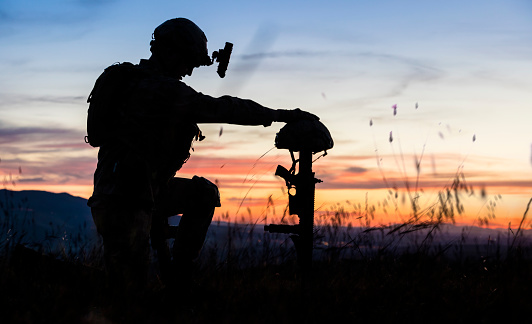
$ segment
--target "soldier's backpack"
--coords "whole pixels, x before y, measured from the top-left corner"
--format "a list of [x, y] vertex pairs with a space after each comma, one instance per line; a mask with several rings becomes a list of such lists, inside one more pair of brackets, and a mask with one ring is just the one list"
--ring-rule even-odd
[[108, 67], [104, 71], [98, 78], [87, 100], [89, 104], [87, 120], [87, 134], [84, 141], [94, 147], [98, 147], [102, 145], [107, 141], [118, 136], [121, 111], [122, 113], [125, 104], [124, 95], [130, 81], [137, 72], [134, 64], [127, 62], [114, 64]]

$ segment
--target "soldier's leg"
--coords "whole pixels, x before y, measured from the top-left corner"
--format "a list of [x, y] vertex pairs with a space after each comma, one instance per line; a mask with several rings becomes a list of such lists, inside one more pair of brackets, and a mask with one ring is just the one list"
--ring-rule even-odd
[[170, 280], [173, 275], [173, 271], [171, 268], [171, 262], [172, 254], [168, 245], [167, 240], [169, 238], [168, 227], [168, 217], [173, 216], [171, 213], [167, 214], [162, 210], [156, 208], [153, 215], [151, 231], [151, 243], [157, 257], [158, 261], [161, 280], [166, 283]]
[[212, 220], [215, 207], [220, 207], [220, 202], [219, 193], [216, 185], [204, 178], [195, 176], [191, 179], [177, 178], [173, 178], [169, 183], [167, 190], [158, 197], [157, 208], [157, 213], [161, 212], [169, 215], [182, 214], [176, 238], [174, 244], [173, 252], [174, 260], [179, 268], [180, 263], [184, 267], [198, 257], [206, 237], [207, 232]]
[[215, 207], [220, 207], [220, 198], [218, 189], [216, 185], [204, 178], [194, 176], [187, 187], [187, 199], [183, 203], [183, 214], [179, 224], [177, 236], [174, 245], [174, 259], [186, 261], [192, 260], [198, 257], [205, 240], [207, 232], [213, 218]]
[[111, 208], [92, 208], [91, 211], [98, 231], [102, 237], [104, 246], [104, 258], [110, 287], [113, 293], [117, 295], [122, 295], [131, 297], [143, 291], [146, 287], [149, 262], [149, 236], [151, 224], [151, 211], [140, 209], [134, 209], [130, 207], [113, 207]]

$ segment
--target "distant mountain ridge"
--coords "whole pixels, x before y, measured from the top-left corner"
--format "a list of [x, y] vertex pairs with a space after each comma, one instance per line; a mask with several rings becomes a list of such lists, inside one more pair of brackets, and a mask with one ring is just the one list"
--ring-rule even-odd
[[48, 224], [51, 222], [57, 225], [64, 224], [70, 226], [89, 226], [85, 223], [92, 223], [92, 218], [90, 209], [87, 205], [87, 199], [80, 197], [73, 196], [67, 193], [55, 193], [44, 191], [30, 190], [15, 191], [4, 189], [0, 190], [0, 202], [6, 204], [10, 203], [19, 214], [24, 213], [34, 217], [37, 224]]
[[0, 191], [0, 205], [2, 212], [0, 219], [0, 224], [14, 235], [14, 239], [26, 244], [40, 244], [46, 241], [49, 246], [55, 246], [57, 243], [76, 239], [78, 244], [82, 245], [97, 239], [97, 234], [87, 202], [85, 198], [73, 196], [67, 193], [54, 193], [45, 191], [31, 190], [16, 191], [4, 189]]

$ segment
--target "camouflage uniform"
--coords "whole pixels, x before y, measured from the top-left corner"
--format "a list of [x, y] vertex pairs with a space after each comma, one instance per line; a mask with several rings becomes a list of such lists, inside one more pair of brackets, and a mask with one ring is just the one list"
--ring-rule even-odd
[[100, 146], [97, 168], [94, 175], [94, 192], [88, 203], [91, 208], [96, 226], [104, 241], [105, 256], [112, 281], [123, 281], [120, 285], [143, 286], [146, 276], [149, 251], [149, 235], [153, 217], [163, 218], [179, 213], [183, 214], [180, 224], [174, 257], [188, 262], [197, 257], [202, 245], [215, 208], [220, 206], [219, 194], [216, 186], [204, 178], [196, 177], [190, 179], [174, 178], [175, 174], [188, 159], [191, 142], [201, 136], [197, 123], [226, 123], [244, 125], [260, 125], [269, 126], [275, 118], [275, 110], [264, 107], [252, 101], [226, 96], [216, 98], [197, 92], [176, 78], [161, 73], [150, 60], [141, 60], [138, 65], [129, 64], [115, 65], [91, 95], [91, 104], [111, 103], [118, 106], [119, 121], [113, 127], [113, 136]]

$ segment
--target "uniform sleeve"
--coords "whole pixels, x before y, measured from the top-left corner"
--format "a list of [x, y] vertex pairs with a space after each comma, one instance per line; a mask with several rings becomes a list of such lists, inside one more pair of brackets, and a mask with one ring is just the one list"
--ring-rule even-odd
[[265, 107], [251, 100], [228, 96], [223, 96], [217, 98], [197, 92], [183, 83], [181, 83], [180, 94], [175, 102], [176, 110], [183, 114], [183, 117], [196, 123], [224, 123], [242, 125], [257, 125], [270, 126], [275, 119], [276, 114], [276, 110]]

